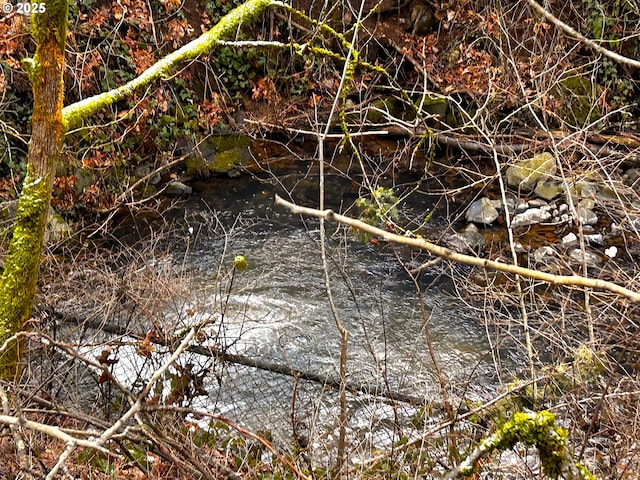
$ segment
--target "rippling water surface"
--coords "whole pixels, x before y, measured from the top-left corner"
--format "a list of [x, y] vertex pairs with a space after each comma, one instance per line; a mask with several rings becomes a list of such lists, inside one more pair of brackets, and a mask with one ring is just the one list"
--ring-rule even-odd
[[[295, 370], [338, 378], [340, 349], [340, 338], [328, 301], [320, 255], [318, 221], [301, 219], [273, 206], [273, 196], [278, 187], [239, 182], [223, 195], [209, 184], [198, 190], [188, 209], [204, 208], [214, 213], [231, 234], [226, 238], [201, 239], [187, 261], [202, 271], [216, 271], [221, 261], [229, 263], [234, 254], [243, 254], [247, 259], [250, 269], [236, 273], [220, 333], [229, 352], [288, 366]], [[371, 391], [400, 393], [419, 399], [439, 401], [439, 385], [427, 344], [425, 326], [415, 288], [390, 246], [361, 244], [333, 230], [336, 226], [328, 224], [331, 287], [340, 320], [349, 332], [347, 379], [355, 385], [367, 385]], [[337, 404], [335, 391], [305, 382], [297, 383], [290, 377], [243, 366], [229, 367], [223, 378], [209, 384], [209, 400], [218, 411], [250, 427], [272, 430], [281, 428], [289, 431], [300, 416], [307, 431], [320, 422], [330, 437], [336, 424]], [[448, 386], [474, 399], [496, 390], [495, 367], [485, 329], [477, 311], [472, 311], [452, 294], [449, 283], [444, 275], [440, 280], [421, 283], [434, 354]], [[388, 428], [402, 417], [407, 421], [416, 411], [415, 405], [393, 408], [371, 395], [350, 396], [350, 430], [366, 436], [376, 432], [388, 443], [394, 435]], [[410, 252], [399, 250], [400, 257], [409, 258]]]

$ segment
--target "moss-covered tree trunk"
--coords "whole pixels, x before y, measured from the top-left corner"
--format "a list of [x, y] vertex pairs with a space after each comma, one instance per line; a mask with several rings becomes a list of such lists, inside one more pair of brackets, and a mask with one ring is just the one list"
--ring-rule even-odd
[[231, 11], [210, 30], [181, 48], [160, 60], [133, 80], [113, 90], [82, 100], [63, 109], [64, 90], [63, 85], [64, 53], [68, 11], [68, 0], [45, 0], [45, 12], [32, 15], [32, 35], [36, 43], [36, 52], [34, 58], [23, 63], [32, 83], [34, 99], [34, 111], [32, 119], [32, 136], [29, 147], [27, 176], [21, 193], [11, 242], [0, 284], [0, 379], [10, 380], [15, 377], [20, 356], [20, 342], [13, 341], [5, 345], [8, 339], [22, 331], [25, 321], [30, 317], [35, 298], [39, 264], [54, 175], [66, 130], [79, 125], [99, 110], [129, 97], [136, 91], [147, 86], [152, 82], [173, 72], [178, 65], [210, 52], [221, 40], [234, 36], [242, 24], [255, 22], [267, 8], [277, 6], [289, 8], [278, 0], [249, 0]]
[[[4, 345], [7, 340], [22, 330], [25, 322], [31, 315], [31, 310], [35, 299], [39, 265], [54, 174], [61, 149], [64, 133], [62, 114], [64, 91], [63, 85], [64, 55], [68, 9], [68, 0], [45, 0], [46, 12], [32, 15], [32, 35], [36, 43], [36, 52], [33, 60], [24, 63], [32, 84], [34, 103], [32, 122], [32, 134], [29, 146], [27, 175], [20, 195], [12, 237], [0, 284], [0, 345]], [[16, 368], [20, 354], [20, 342], [11, 341], [0, 353], [0, 379], [12, 379], [16, 374]]]

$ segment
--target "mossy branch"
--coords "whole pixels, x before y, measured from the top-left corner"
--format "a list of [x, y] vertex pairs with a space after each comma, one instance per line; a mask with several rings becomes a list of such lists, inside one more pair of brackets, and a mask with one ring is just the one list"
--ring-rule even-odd
[[450, 480], [465, 477], [472, 474], [479, 460], [497, 450], [503, 451], [513, 448], [517, 443], [522, 443], [528, 446], [536, 446], [539, 452], [540, 460], [544, 474], [552, 478], [556, 478], [560, 476], [566, 480], [590, 480], [595, 479], [583, 465], [576, 464], [566, 444], [568, 432], [555, 424], [555, 414], [547, 411], [539, 412], [518, 412], [497, 431], [482, 441], [478, 447], [462, 462], [444, 478]]
[[119, 101], [129, 98], [136, 91], [148, 85], [157, 79], [168, 76], [180, 65], [212, 51], [219, 41], [234, 37], [239, 28], [244, 24], [254, 22], [269, 7], [285, 7], [283, 3], [277, 0], [248, 0], [247, 2], [234, 9], [222, 18], [216, 25], [196, 39], [161, 59], [137, 77], [124, 85], [103, 93], [88, 98], [65, 107], [62, 112], [65, 125], [67, 131], [78, 126], [97, 111]]
[[[64, 108], [62, 112], [66, 131], [80, 126], [82, 122], [101, 109], [132, 96], [134, 92], [143, 88], [159, 78], [165, 77], [171, 74], [179, 65], [211, 52], [214, 48], [226, 39], [233, 37], [242, 25], [253, 22], [269, 8], [277, 7], [293, 13], [318, 27], [323, 33], [332, 38], [336, 38], [344, 48], [348, 48], [350, 44], [344, 37], [326, 24], [315, 21], [303, 13], [278, 0], [249, 0], [224, 16], [216, 25], [196, 39], [161, 59], [138, 76], [124, 85], [103, 93], [88, 98], [75, 103]], [[295, 43], [291, 45], [300, 56], [307, 50], [321, 56], [333, 58], [341, 62], [346, 60], [343, 56], [324, 48], [306, 44], [301, 45]], [[384, 68], [356, 59], [353, 68], [357, 67], [363, 69], [379, 73], [385, 76], [390, 77]], [[267, 46], [275, 46], [274, 41]]]
[[585, 287], [602, 290], [606, 290], [623, 296], [633, 302], [640, 302], [640, 293], [628, 289], [612, 282], [575, 275], [556, 275], [548, 273], [491, 260], [460, 254], [444, 247], [435, 244], [421, 238], [416, 238], [399, 235], [376, 227], [355, 219], [338, 214], [329, 209], [320, 210], [299, 206], [287, 201], [276, 195], [275, 201], [276, 205], [284, 206], [294, 214], [298, 214], [331, 220], [371, 234], [390, 242], [409, 246], [427, 251], [442, 258], [469, 265], [476, 266], [487, 269], [510, 273], [542, 281], [550, 284]]

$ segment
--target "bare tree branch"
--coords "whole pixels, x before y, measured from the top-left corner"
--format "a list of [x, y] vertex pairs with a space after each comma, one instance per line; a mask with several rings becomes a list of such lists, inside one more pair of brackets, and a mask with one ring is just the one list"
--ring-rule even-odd
[[[188, 347], [189, 343], [196, 333], [195, 329], [191, 329], [171, 356], [161, 367], [154, 372], [150, 380], [142, 390], [137, 399], [131, 406], [128, 411], [117, 420], [114, 424], [104, 431], [100, 437], [95, 442], [91, 442], [90, 448], [96, 448], [102, 451], [105, 444], [133, 417], [141, 411], [144, 402], [147, 396], [155, 384], [182, 353]], [[78, 445], [83, 446], [77, 442], [68, 441], [68, 446], [59, 458], [56, 464], [47, 475], [46, 480], [52, 480], [55, 476], [68, 457]]]
[[586, 37], [578, 32], [570, 26], [560, 20], [539, 4], [534, 0], [528, 0], [528, 3], [541, 15], [547, 20], [568, 34], [574, 37], [590, 48], [603, 55], [621, 64], [630, 66], [634, 68], [640, 68], [640, 61], [626, 57], [611, 51], [603, 47], [594, 41]]
[[276, 195], [275, 203], [288, 209], [294, 214], [298, 214], [331, 220], [377, 236], [391, 242], [426, 250], [435, 255], [461, 263], [493, 270], [519, 275], [557, 285], [579, 286], [605, 290], [621, 295], [633, 302], [640, 302], [640, 293], [628, 289], [612, 282], [575, 275], [556, 275], [487, 259], [460, 254], [444, 247], [437, 245], [420, 238], [413, 238], [399, 235], [378, 228], [361, 221], [338, 214], [329, 209], [321, 210], [299, 206], [287, 201]]
[[6, 415], [0, 415], [0, 423], [2, 424], [18, 426], [25, 429], [29, 429], [43, 433], [51, 437], [56, 438], [70, 444], [77, 446], [95, 449], [107, 455], [115, 456], [115, 454], [97, 443], [95, 441], [85, 440], [71, 436], [58, 427], [52, 426], [18, 417]]

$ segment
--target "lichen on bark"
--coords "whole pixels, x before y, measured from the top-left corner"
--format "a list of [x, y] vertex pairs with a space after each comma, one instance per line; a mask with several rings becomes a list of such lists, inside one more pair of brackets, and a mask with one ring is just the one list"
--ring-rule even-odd
[[516, 412], [509, 421], [505, 423], [496, 435], [495, 449], [503, 450], [510, 449], [520, 442], [528, 446], [534, 446], [538, 447], [541, 464], [546, 475], [555, 478], [560, 474], [565, 458], [566, 440], [569, 434], [566, 430], [556, 426], [555, 421], [555, 415], [547, 411], [539, 412]]
[[44, 11], [33, 15], [32, 22], [31, 34], [37, 45], [42, 44], [53, 36], [55, 38], [60, 50], [64, 51], [66, 40], [66, 35], [68, 19], [68, 0], [47, 0]]
[[495, 432], [490, 436], [482, 441], [478, 446], [468, 457], [446, 476], [446, 480], [468, 476], [472, 474], [479, 460], [497, 450], [502, 451], [513, 448], [516, 444], [521, 443], [527, 446], [537, 446], [543, 473], [552, 478], [562, 477], [568, 480], [591, 480], [593, 477], [583, 465], [575, 463], [567, 445], [568, 431], [556, 425], [555, 415], [547, 410], [539, 412], [517, 412]]

